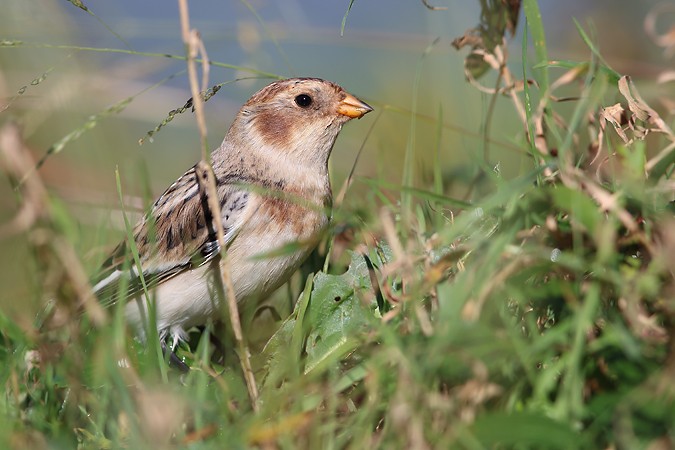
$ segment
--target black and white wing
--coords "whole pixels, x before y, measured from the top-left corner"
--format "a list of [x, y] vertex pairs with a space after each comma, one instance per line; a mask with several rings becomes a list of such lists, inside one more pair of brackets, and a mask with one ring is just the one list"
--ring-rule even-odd
[[[94, 291], [105, 307], [134, 296], [143, 291], [143, 283], [150, 289], [186, 270], [206, 264], [218, 255], [220, 251], [210, 209], [208, 207], [206, 194], [200, 191], [197, 181], [195, 166], [184, 174], [157, 199], [150, 212], [134, 228], [133, 237], [141, 267], [142, 279], [128, 241], [122, 242], [104, 263], [94, 285]], [[245, 221], [246, 211], [249, 200], [249, 192], [235, 176], [226, 177], [228, 183], [217, 183], [226, 245], [232, 241]]]

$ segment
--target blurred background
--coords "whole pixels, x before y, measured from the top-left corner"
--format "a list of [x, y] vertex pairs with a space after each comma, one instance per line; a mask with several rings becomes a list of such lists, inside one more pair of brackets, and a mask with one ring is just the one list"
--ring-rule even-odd
[[[177, 2], [120, 0], [113, 2], [85, 2], [93, 15], [69, 2], [50, 0], [4, 1], [0, 25], [0, 122], [17, 119], [36, 160], [67, 135], [79, 129], [85, 131], [48, 160], [39, 171], [51, 193], [74, 218], [74, 240], [87, 265], [95, 269], [112, 245], [124, 236], [114, 172], [119, 167], [128, 209], [139, 213], [145, 198], [153, 198], [199, 159], [198, 131], [192, 114], [179, 115], [142, 147], [137, 142], [190, 97], [184, 61], [162, 55], [184, 55]], [[434, 12], [418, 1], [355, 0], [341, 35], [341, 25], [350, 2], [320, 2], [305, 0], [230, 2], [204, 0], [190, 3], [191, 26], [200, 31], [210, 59], [239, 68], [211, 67], [209, 85], [257, 75], [245, 69], [254, 69], [283, 76], [315, 76], [333, 80], [377, 108], [375, 113], [346, 127], [336, 145], [331, 162], [335, 191], [353, 167], [359, 148], [366, 142], [355, 175], [400, 183], [405, 148], [410, 137], [415, 74], [419, 70], [420, 78], [414, 127], [415, 185], [428, 188], [438, 151], [447, 196], [464, 196], [480, 149], [482, 121], [491, 98], [466, 83], [462, 63], [467, 51], [456, 51], [449, 43], [479, 22], [480, 2], [439, 0], [434, 4], [448, 9]], [[658, 76], [672, 68], [673, 58], [643, 31], [645, 18], [660, 2], [653, 0], [579, 0], [562, 2], [540, 1], [550, 59], [586, 61], [591, 53], [575, 30], [574, 17], [593, 36], [608, 64], [620, 73], [632, 75], [649, 101], [669, 86], [654, 83]], [[6, 312], [25, 307], [34, 274], [24, 238], [2, 236], [0, 243], [0, 304]], [[499, 98], [490, 132], [495, 141], [491, 146], [490, 161], [506, 177], [512, 177], [531, 167], [520, 137], [512, 131], [522, 129], [507, 98]], [[217, 147], [240, 105], [270, 79], [251, 79], [225, 85], [206, 105], [210, 147]], [[17, 197], [4, 175], [0, 175], [0, 218], [4, 224], [18, 209]], [[514, 72], [520, 74], [522, 27], [508, 45]], [[675, 10], [671, 1], [658, 16], [660, 32], [675, 23]], [[345, 200], [358, 206], [360, 191], [368, 188], [357, 181]], [[436, 123], [441, 110], [444, 124], [440, 145], [436, 145]], [[121, 111], [105, 113], [106, 109], [126, 99], [132, 99]], [[424, 58], [425, 49], [439, 39]], [[483, 84], [493, 86], [489, 76]]]

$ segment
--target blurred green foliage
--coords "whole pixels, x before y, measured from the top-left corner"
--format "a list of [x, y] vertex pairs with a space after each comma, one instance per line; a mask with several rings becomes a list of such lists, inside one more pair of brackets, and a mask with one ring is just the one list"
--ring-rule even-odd
[[[57, 4], [11, 6], [18, 19], [37, 7], [36, 24], [61, 25], [30, 43], [15, 26], [0, 46], [2, 87], [7, 106], [0, 117], [3, 178], [0, 235], [2, 246], [0, 376], [6, 391], [1, 401], [0, 444], [3, 448], [487, 448], [669, 448], [675, 432], [675, 327], [675, 225], [672, 175], [675, 163], [672, 106], [675, 94], [647, 76], [636, 85], [605, 55], [588, 23], [567, 24], [586, 47], [583, 57], [560, 57], [545, 35], [539, 4], [526, 0], [513, 43], [505, 47], [492, 35], [490, 46], [473, 45], [470, 54], [448, 54], [449, 40], [422, 39], [406, 50], [398, 40], [381, 44], [372, 62], [319, 71], [347, 86], [351, 77], [378, 111], [344, 132], [333, 159], [337, 194], [361, 144], [365, 150], [344, 201], [335, 207], [334, 226], [305, 267], [261, 309], [242, 313], [260, 393], [257, 411], [252, 407], [226, 324], [212, 324], [191, 333], [191, 342], [178, 350], [193, 369], [184, 375], [167, 368], [156, 341], [141, 345], [126, 331], [121, 307], [105, 310], [105, 319], [73, 313], [86, 292], [76, 277], [94, 274], [113, 243], [125, 236], [113, 173], [120, 166], [126, 212], [137, 216], [160, 188], [198, 158], [197, 134], [190, 114], [178, 114], [166, 124], [162, 120], [186, 103], [182, 63], [178, 44], [169, 59], [127, 49], [122, 60], [109, 51], [95, 52], [101, 62], [83, 56], [92, 42], [59, 48], [45, 46], [77, 37], [82, 16], [67, 16]], [[234, 64], [241, 79], [277, 66], [255, 42], [278, 30], [259, 15], [262, 31], [242, 21], [237, 40], [244, 52]], [[26, 183], [16, 188], [25, 171], [13, 170], [7, 159], [9, 116], [17, 117], [29, 152], [37, 161], [50, 149], [58, 149]], [[209, 100], [211, 136], [222, 137], [226, 117], [255, 89], [244, 81], [220, 90], [216, 98], [237, 100], [223, 108]], [[480, 84], [461, 82], [461, 58], [477, 59], [487, 71]], [[342, 17], [347, 38], [364, 2], [350, 2], [334, 19], [337, 37]], [[166, 125], [143, 146], [143, 159], [130, 146], [159, 124]], [[37, 212], [24, 226], [9, 226], [18, 213], [34, 207]], [[443, 14], [418, 4], [419, 12], [433, 21]], [[124, 31], [107, 36], [122, 47], [129, 47]], [[503, 36], [507, 17], [482, 11], [482, 18], [496, 17]], [[47, 321], [43, 314], [47, 297], [57, 306]], [[353, 74], [361, 69], [378, 75], [369, 82]], [[357, 53], [370, 44], [359, 42], [342, 53]], [[283, 38], [265, 44], [284, 47]], [[499, 2], [476, 2], [492, 9]], [[522, 60], [513, 47], [524, 49]]]

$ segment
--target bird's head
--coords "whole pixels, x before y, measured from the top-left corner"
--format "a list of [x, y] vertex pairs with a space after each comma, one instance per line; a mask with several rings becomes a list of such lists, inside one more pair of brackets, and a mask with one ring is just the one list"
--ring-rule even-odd
[[318, 162], [323, 164], [327, 161], [336, 138], [343, 124], [354, 118], [359, 118], [371, 111], [371, 107], [347, 92], [337, 84], [317, 78], [293, 78], [275, 82], [255, 93], [241, 109], [230, 133], [235, 132], [245, 139], [254, 147], [278, 153], [278, 157], [294, 159], [300, 162]]

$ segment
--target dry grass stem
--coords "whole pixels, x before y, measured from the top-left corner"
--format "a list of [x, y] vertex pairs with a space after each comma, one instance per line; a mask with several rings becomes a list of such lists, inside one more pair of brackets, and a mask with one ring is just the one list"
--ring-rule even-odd
[[[47, 192], [37, 172], [33, 170], [35, 166], [29, 152], [22, 139], [19, 125], [9, 122], [0, 131], [0, 153], [3, 160], [3, 164], [11, 177], [18, 179], [25, 174], [30, 173], [21, 187], [24, 196], [20, 211], [11, 222], [0, 227], [0, 238], [7, 237], [17, 233], [29, 231], [40, 217], [50, 222]], [[83, 307], [95, 326], [99, 327], [107, 323], [107, 315], [93, 293], [88, 277], [73, 247], [68, 241], [48, 230], [47, 236], [43, 236], [42, 240], [45, 244], [49, 244], [62, 265], [78, 296], [78, 306]]]
[[[231, 269], [228, 258], [216, 185], [216, 181], [210, 162], [207, 144], [207, 131], [202, 98], [200, 94], [196, 64], [196, 59], [201, 48], [203, 65], [208, 67], [208, 61], [203, 44], [196, 30], [190, 30], [187, 0], [179, 0], [182, 36], [186, 46], [187, 56], [188, 72], [194, 109], [200, 133], [200, 139], [202, 146], [202, 159], [197, 166], [197, 178], [200, 184], [200, 189], [205, 189], [209, 207], [211, 211], [217, 236], [221, 251], [220, 274], [226, 295], [230, 319], [238, 349], [238, 353], [252, 406], [254, 410], [258, 411], [258, 390], [251, 366], [248, 347], [244, 339], [239, 316], [236, 297], [231, 277]], [[203, 77], [203, 89], [206, 89], [208, 82], [208, 72], [204, 68]]]
[[[41, 215], [45, 215], [46, 209], [45, 200], [47, 195], [46, 191], [39, 177], [33, 172], [26, 180], [21, 190], [23, 194], [22, 203], [18, 212], [10, 222], [0, 226], [0, 238], [7, 238], [15, 234], [27, 231]], [[19, 126], [14, 123], [7, 123], [0, 131], [0, 154], [3, 166], [8, 175], [16, 180], [21, 178], [25, 174], [33, 170], [34, 164], [28, 150], [24, 145]]]

